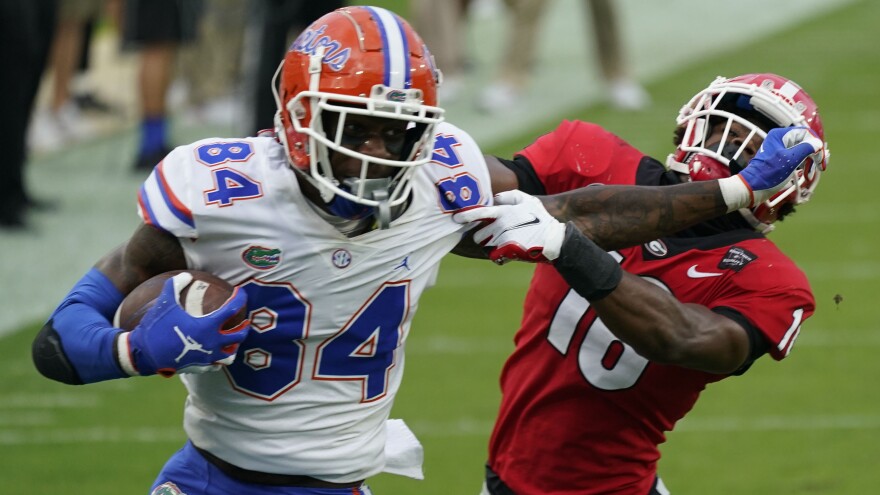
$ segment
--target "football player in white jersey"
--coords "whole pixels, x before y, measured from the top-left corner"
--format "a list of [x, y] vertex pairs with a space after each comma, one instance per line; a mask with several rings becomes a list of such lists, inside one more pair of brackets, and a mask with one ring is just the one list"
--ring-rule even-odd
[[[183, 422], [189, 440], [165, 465], [152, 486], [153, 495], [369, 494], [365, 479], [384, 470], [420, 476], [420, 455], [387, 460], [388, 415], [403, 372], [405, 343], [421, 293], [432, 284], [441, 258], [459, 244], [466, 228], [451, 219], [455, 211], [491, 203], [492, 192], [516, 188], [529, 173], [495, 157], [487, 161], [467, 133], [443, 121], [443, 110], [436, 105], [436, 88], [441, 76], [423, 42], [404, 20], [385, 9], [347, 6], [318, 19], [291, 44], [274, 85], [279, 108], [275, 135], [240, 139], [208, 139], [175, 149], [157, 165], [138, 193], [138, 209], [143, 221], [126, 243], [104, 256], [72, 289], [34, 340], [33, 357], [37, 369], [48, 378], [73, 385], [134, 376], [179, 373], [188, 391]], [[653, 190], [591, 188], [575, 195], [561, 218], [578, 215], [583, 227], [629, 222], [636, 215], [644, 216], [643, 228], [595, 229], [598, 242], [632, 244], [749, 204], [748, 194], [733, 195], [715, 180]], [[206, 270], [237, 286], [226, 305], [206, 316], [190, 316], [176, 301], [189, 275], [178, 275], [166, 282], [158, 301], [134, 330], [125, 333], [110, 322], [124, 296], [153, 275], [180, 269]], [[250, 324], [220, 333], [223, 322], [247, 305]], [[737, 185], [739, 193], [772, 185], [755, 183]], [[404, 445], [418, 451], [417, 441]]]

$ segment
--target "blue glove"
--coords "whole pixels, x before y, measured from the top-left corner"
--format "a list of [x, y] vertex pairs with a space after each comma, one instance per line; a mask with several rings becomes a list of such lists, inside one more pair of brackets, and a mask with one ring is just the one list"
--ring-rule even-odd
[[824, 171], [826, 164], [826, 155], [824, 143], [811, 129], [804, 127], [789, 127], [787, 128], [776, 128], [769, 131], [758, 152], [744, 169], [737, 176], [749, 189], [749, 203], [746, 207], [753, 207], [769, 199], [775, 194], [789, 185], [798, 168], [817, 166]]
[[166, 281], [155, 305], [146, 312], [138, 326], [130, 332], [121, 335], [117, 350], [122, 367], [131, 375], [150, 375], [158, 373], [164, 376], [171, 376], [177, 372], [201, 372], [219, 369], [219, 364], [231, 364], [239, 345], [245, 338], [250, 328], [249, 320], [245, 320], [233, 329], [223, 330], [223, 324], [245, 306], [247, 301], [246, 293], [236, 288], [231, 298], [222, 306], [213, 312], [203, 316], [192, 316], [180, 306], [179, 300], [182, 289], [188, 285], [192, 278], [189, 273], [183, 272]]

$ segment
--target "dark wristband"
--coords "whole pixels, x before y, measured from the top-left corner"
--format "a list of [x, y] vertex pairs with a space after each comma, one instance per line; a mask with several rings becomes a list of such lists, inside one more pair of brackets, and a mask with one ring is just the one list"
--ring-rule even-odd
[[596, 301], [609, 295], [619, 284], [623, 275], [623, 271], [619, 264], [613, 257], [603, 250], [576, 228], [573, 223], [568, 222], [559, 257], [555, 260], [554, 265], [557, 271], [578, 294], [590, 301]]

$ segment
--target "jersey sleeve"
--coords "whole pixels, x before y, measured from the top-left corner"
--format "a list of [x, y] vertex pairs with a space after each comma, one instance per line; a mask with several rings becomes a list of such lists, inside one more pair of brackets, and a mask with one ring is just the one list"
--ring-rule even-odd
[[541, 137], [517, 154], [528, 159], [546, 190], [547, 194], [558, 193], [593, 184], [635, 184], [636, 173], [644, 154], [616, 135], [595, 124], [581, 121], [563, 121], [555, 130]]
[[185, 238], [197, 238], [198, 234], [192, 211], [192, 168], [194, 164], [191, 158], [193, 150], [191, 145], [176, 148], [159, 163], [142, 185], [138, 193], [138, 213], [145, 224], [151, 225], [178, 237]]
[[448, 123], [443, 123], [438, 128], [431, 161], [424, 166], [428, 176], [436, 187], [437, 199], [443, 213], [453, 213], [464, 208], [490, 205], [493, 197], [490, 175], [482, 152], [472, 137], [465, 131]]
[[815, 301], [806, 276], [791, 260], [777, 252], [775, 253], [762, 253], [759, 259], [745, 267], [726, 281], [724, 291], [712, 303], [713, 308], [724, 307], [733, 309], [740, 313], [760, 331], [770, 344], [769, 352], [774, 359], [781, 360], [789, 354], [799, 334], [803, 322], [815, 312]]
[[205, 219], [231, 215], [227, 209], [237, 201], [262, 197], [262, 168], [257, 164], [269, 153], [266, 149], [267, 138], [223, 139], [209, 138], [176, 148], [159, 163], [143, 184], [138, 194], [138, 211], [144, 222], [180, 238], [194, 239], [199, 237], [199, 223]]

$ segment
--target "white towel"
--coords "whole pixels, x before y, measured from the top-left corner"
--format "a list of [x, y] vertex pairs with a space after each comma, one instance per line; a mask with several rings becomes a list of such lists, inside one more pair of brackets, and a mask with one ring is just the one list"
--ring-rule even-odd
[[424, 479], [422, 467], [424, 460], [424, 451], [422, 445], [413, 433], [401, 419], [388, 419], [386, 424], [385, 465], [383, 472], [404, 476], [420, 480]]

